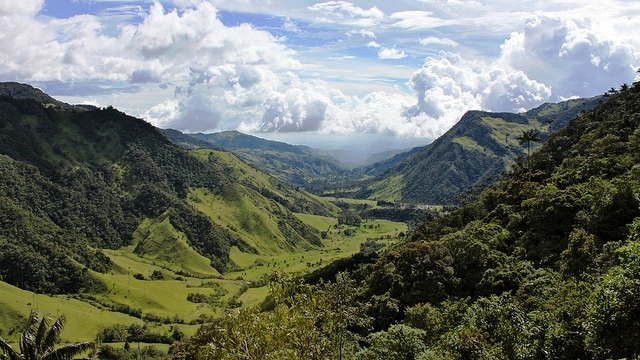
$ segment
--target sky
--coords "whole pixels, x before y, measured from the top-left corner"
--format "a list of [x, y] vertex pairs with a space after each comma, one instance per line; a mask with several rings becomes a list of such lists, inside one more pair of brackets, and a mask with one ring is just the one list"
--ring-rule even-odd
[[234, 130], [272, 139], [324, 148], [359, 148], [371, 152], [428, 144], [452, 127], [467, 110], [521, 112], [545, 103], [601, 94], [614, 87], [640, 80], [636, 71], [640, 65], [640, 0], [521, 0], [393, 0], [314, 1], [302, 0], [70, 0], [0, 0], [0, 81], [16, 81], [30, 84], [65, 102], [112, 106], [162, 128], [171, 128], [187, 132], [210, 132]]

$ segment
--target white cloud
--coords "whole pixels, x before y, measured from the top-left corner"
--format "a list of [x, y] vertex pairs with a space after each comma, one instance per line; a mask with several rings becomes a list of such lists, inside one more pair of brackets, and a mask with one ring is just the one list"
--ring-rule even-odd
[[622, 38], [608, 38], [590, 29], [589, 22], [560, 18], [538, 17], [528, 21], [523, 32], [513, 34], [502, 46], [502, 61], [512, 68], [526, 73], [531, 78], [552, 87], [555, 95], [564, 97], [579, 96], [591, 96], [596, 93], [603, 92], [610, 87], [632, 80], [637, 67], [640, 66], [640, 52]]
[[401, 59], [406, 57], [407, 56], [405, 52], [404, 51], [400, 51], [394, 48], [382, 48], [378, 53], [378, 57], [381, 59]]
[[354, 25], [363, 26], [368, 26], [377, 25], [385, 19], [385, 14], [375, 6], [372, 7], [368, 10], [357, 6], [350, 2], [344, 1], [326, 1], [328, 2], [318, 3], [308, 7], [307, 9], [321, 14], [322, 16], [316, 19], [316, 21], [323, 22], [341, 22]]
[[370, 41], [367, 45], [367, 47], [371, 47], [378, 48], [382, 46], [374, 41]]
[[284, 18], [283, 23], [283, 29], [290, 32], [296, 33], [300, 33], [301, 31], [298, 27], [297, 23], [288, 16]]
[[376, 37], [375, 33], [371, 31], [363, 29], [359, 29], [357, 30], [352, 30], [346, 33], [347, 37], [354, 36], [359, 36], [364, 38], [368, 38], [375, 39]]
[[26, 15], [34, 15], [42, 8], [44, 4], [44, 0], [34, 0], [12, 1], [5, 1], [0, 1], [0, 16], [5, 16]]
[[438, 58], [428, 57], [421, 69], [415, 72], [408, 84], [417, 93], [418, 103], [407, 110], [406, 115], [411, 118], [421, 119], [431, 128], [434, 133], [442, 133], [455, 124], [466, 111], [473, 109], [499, 111], [517, 111], [534, 107], [551, 97], [551, 89], [544, 85], [530, 79], [523, 73], [502, 68], [499, 64], [489, 64], [477, 61], [466, 61], [460, 55], [447, 52], [441, 52]]
[[446, 21], [434, 16], [433, 12], [425, 11], [413, 10], [411, 11], [402, 11], [391, 14], [390, 17], [394, 21], [393, 26], [405, 29], [430, 29], [445, 25]]
[[457, 47], [459, 44], [455, 41], [452, 40], [448, 38], [439, 38], [434, 36], [430, 36], [425, 38], [420, 39], [419, 43], [424, 46], [435, 45], [439, 45], [451, 47]]

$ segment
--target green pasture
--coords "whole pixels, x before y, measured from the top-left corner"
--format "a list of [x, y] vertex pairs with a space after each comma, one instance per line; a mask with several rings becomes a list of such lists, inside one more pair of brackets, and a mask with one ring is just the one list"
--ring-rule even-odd
[[[337, 218], [295, 213], [297, 218], [326, 235], [321, 246], [283, 246], [275, 221], [260, 212], [261, 207], [274, 205], [265, 203], [258, 203], [251, 197], [241, 196], [232, 204], [203, 190], [194, 190], [189, 194], [190, 202], [221, 225], [236, 230], [239, 235], [260, 250], [258, 254], [243, 252], [235, 246], [231, 249], [230, 258], [238, 270], [221, 275], [210, 266], [208, 259], [199, 255], [187, 244], [184, 235], [172, 226], [166, 213], [154, 219], [145, 219], [134, 234], [132, 245], [116, 250], [102, 250], [115, 264], [109, 273], [89, 272], [102, 285], [101, 290], [82, 295], [82, 300], [66, 296], [51, 296], [31, 293], [0, 282], [0, 336], [15, 342], [23, 329], [21, 320], [27, 317], [32, 308], [58, 316], [63, 314], [69, 319], [62, 335], [65, 342], [94, 340], [100, 329], [117, 324], [144, 323], [143, 319], [110, 310], [113, 306], [142, 312], [142, 317], [153, 317], [148, 326], [152, 332], [161, 334], [169, 331], [169, 323], [184, 322], [180, 327], [188, 336], [196, 332], [198, 319], [221, 316], [229, 308], [229, 300], [239, 301], [244, 306], [256, 305], [263, 301], [268, 292], [267, 286], [257, 287], [256, 282], [276, 271], [290, 273], [305, 273], [316, 270], [336, 259], [349, 256], [358, 252], [362, 243], [371, 237], [389, 245], [396, 241], [399, 232], [407, 232], [406, 224], [382, 220], [365, 220], [360, 227], [338, 227]], [[217, 300], [209, 303], [196, 303], [186, 300], [190, 293], [208, 295], [223, 293]], [[162, 279], [151, 280], [151, 274], [162, 274]], [[233, 208], [238, 202], [246, 202], [239, 210]], [[346, 229], [351, 229], [353, 236], [345, 236]], [[137, 246], [143, 255], [134, 252]]]
[[34, 293], [17, 288], [4, 282], [0, 282], [0, 336], [11, 341], [17, 341], [23, 330], [23, 326], [32, 309], [37, 310], [44, 314], [50, 314], [55, 318], [63, 315], [67, 318], [67, 323], [62, 333], [62, 342], [73, 342], [89, 340], [93, 340], [100, 329], [117, 324], [124, 324], [128, 325], [134, 323], [142, 324], [143, 321], [131, 316], [99, 308], [86, 302], [74, 299], [69, 296], [52, 296]]

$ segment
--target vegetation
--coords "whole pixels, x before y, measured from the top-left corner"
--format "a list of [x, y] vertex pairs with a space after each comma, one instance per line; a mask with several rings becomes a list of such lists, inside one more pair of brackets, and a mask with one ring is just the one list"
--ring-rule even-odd
[[[407, 242], [369, 262], [355, 256], [320, 276], [307, 279], [275, 277], [270, 284], [272, 302], [241, 311], [204, 327], [190, 340], [173, 347], [173, 358], [194, 359], [207, 354], [214, 358], [242, 354], [237, 356], [377, 359], [552, 359], [636, 358], [640, 353], [640, 324], [637, 317], [640, 306], [640, 202], [640, 174], [638, 170], [640, 143], [640, 82], [611, 96], [608, 102], [575, 118], [531, 155], [529, 164], [521, 161], [507, 174], [473, 200], [441, 216], [430, 217], [410, 232]], [[345, 306], [327, 305], [328, 285], [349, 284]], [[358, 308], [360, 323], [344, 322], [341, 330], [346, 342], [337, 341], [333, 318], [348, 319]], [[341, 311], [344, 316], [323, 317], [324, 311]], [[338, 274], [333, 282], [326, 282], [332, 274]]]
[[329, 177], [340, 176], [347, 172], [346, 167], [333, 158], [307, 146], [295, 146], [280, 142], [263, 139], [234, 131], [230, 131], [208, 134], [199, 133], [186, 135], [174, 130], [165, 131], [172, 140], [183, 147], [194, 148], [224, 149], [232, 152], [244, 160], [263, 171], [276, 177], [282, 181], [296, 186], [307, 187], [308, 183], [314, 180]]

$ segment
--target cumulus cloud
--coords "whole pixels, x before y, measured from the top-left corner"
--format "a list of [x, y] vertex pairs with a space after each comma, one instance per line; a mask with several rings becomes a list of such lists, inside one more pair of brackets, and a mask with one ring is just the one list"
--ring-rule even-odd
[[24, 15], [34, 15], [42, 8], [44, 4], [44, 0], [25, 0], [23, 1], [4, 1], [0, 2], [0, 16], [17, 15], [17, 14]]
[[381, 59], [401, 59], [406, 57], [407, 56], [405, 52], [404, 51], [400, 51], [395, 48], [382, 48], [378, 53], [378, 57]]
[[423, 67], [414, 73], [409, 82], [409, 86], [416, 92], [418, 103], [407, 109], [406, 116], [410, 118], [422, 119], [437, 132], [442, 132], [451, 127], [460, 117], [465, 112], [471, 109], [499, 111], [519, 111], [537, 106], [551, 96], [551, 89], [543, 84], [530, 79], [522, 72], [512, 71], [502, 68], [499, 63], [493, 65], [481, 62], [464, 60], [460, 55], [442, 51], [437, 58], [433, 57], [427, 58]]
[[610, 87], [633, 79], [635, 70], [640, 64], [640, 52], [621, 38], [608, 38], [591, 30], [587, 20], [581, 21], [562, 18], [539, 17], [529, 20], [526, 24], [523, 32], [513, 34], [502, 46], [502, 61], [510, 67], [523, 72], [530, 78], [550, 86], [556, 95], [564, 97], [579, 96], [588, 96], [604, 91]]

